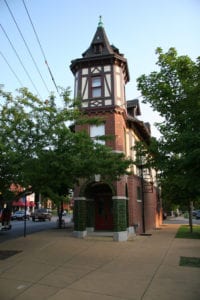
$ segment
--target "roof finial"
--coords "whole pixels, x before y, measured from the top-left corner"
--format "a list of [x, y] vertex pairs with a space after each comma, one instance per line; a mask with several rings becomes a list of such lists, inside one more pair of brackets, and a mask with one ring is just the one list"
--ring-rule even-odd
[[98, 27], [103, 27], [102, 16], [100, 14], [99, 19]]

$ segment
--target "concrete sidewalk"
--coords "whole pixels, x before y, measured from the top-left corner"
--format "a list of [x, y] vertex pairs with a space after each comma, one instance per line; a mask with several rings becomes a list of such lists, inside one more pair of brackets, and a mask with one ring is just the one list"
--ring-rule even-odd
[[18, 250], [22, 252], [0, 261], [0, 300], [7, 300], [11, 299], [24, 300], [40, 299], [61, 300], [117, 300], [121, 299], [150, 300], [180, 299], [195, 300], [200, 299], [200, 268], [179, 266], [180, 256], [195, 257], [200, 257], [200, 240], [177, 239], [173, 238], [180, 224], [162, 225], [160, 230], [152, 231], [152, 236], [138, 236], [134, 239], [127, 242], [115, 243], [110, 237], [95, 237], [84, 239], [77, 239], [72, 236], [72, 232], [67, 229], [60, 230], [56, 229], [30, 235], [26, 237], [8, 241], [1, 244], [1, 250]]

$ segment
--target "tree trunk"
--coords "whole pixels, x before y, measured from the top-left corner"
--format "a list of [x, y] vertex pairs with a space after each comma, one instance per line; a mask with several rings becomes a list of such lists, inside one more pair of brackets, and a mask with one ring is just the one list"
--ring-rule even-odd
[[192, 217], [193, 203], [194, 202], [190, 201], [189, 208], [189, 219], [190, 233], [194, 232], [193, 231], [193, 221]]
[[62, 227], [62, 222], [63, 208], [63, 202], [62, 199], [59, 207], [58, 205], [58, 228], [61, 229]]

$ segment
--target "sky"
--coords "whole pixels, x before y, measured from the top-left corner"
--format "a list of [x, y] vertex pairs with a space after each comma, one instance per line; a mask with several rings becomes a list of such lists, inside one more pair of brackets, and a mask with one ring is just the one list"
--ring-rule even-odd
[[[83, 52], [89, 47], [97, 28], [100, 14], [110, 43], [114, 44], [125, 56], [128, 62], [130, 81], [126, 86], [126, 98], [129, 100], [137, 98], [142, 101], [141, 94], [137, 89], [136, 79], [143, 74], [149, 74], [157, 69], [156, 63], [157, 59], [155, 52], [157, 47], [161, 47], [165, 53], [171, 47], [175, 47], [179, 55], [187, 55], [195, 61], [200, 54], [200, 0], [83, 0], [0, 0], [0, 85], [4, 85], [4, 90], [14, 93], [16, 89], [24, 86], [44, 100], [48, 98], [49, 92], [54, 92], [59, 102], [59, 97], [45, 62], [46, 58], [57, 87], [71, 87], [73, 97], [74, 78], [69, 67], [72, 59], [81, 58]], [[140, 119], [151, 124], [153, 136], [159, 137], [159, 133], [153, 124], [160, 121], [159, 115], [147, 105], [140, 102], [142, 115]], [[28, 16], [27, 10], [37, 34], [37, 39]], [[24, 45], [24, 40], [29, 49]], [[17, 30], [17, 25], [21, 33]]]

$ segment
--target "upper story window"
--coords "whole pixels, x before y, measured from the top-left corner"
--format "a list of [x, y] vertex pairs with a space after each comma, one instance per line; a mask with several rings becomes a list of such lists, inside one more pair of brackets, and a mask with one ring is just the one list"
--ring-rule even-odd
[[91, 87], [92, 93], [91, 93], [93, 98], [101, 97], [102, 95], [102, 84], [101, 77], [99, 76], [94, 76], [96, 77], [92, 77], [91, 82]]
[[102, 136], [105, 136], [105, 124], [101, 124], [99, 125], [91, 125], [90, 128], [90, 137], [97, 143], [101, 144], [105, 144], [105, 140], [98, 139]]

